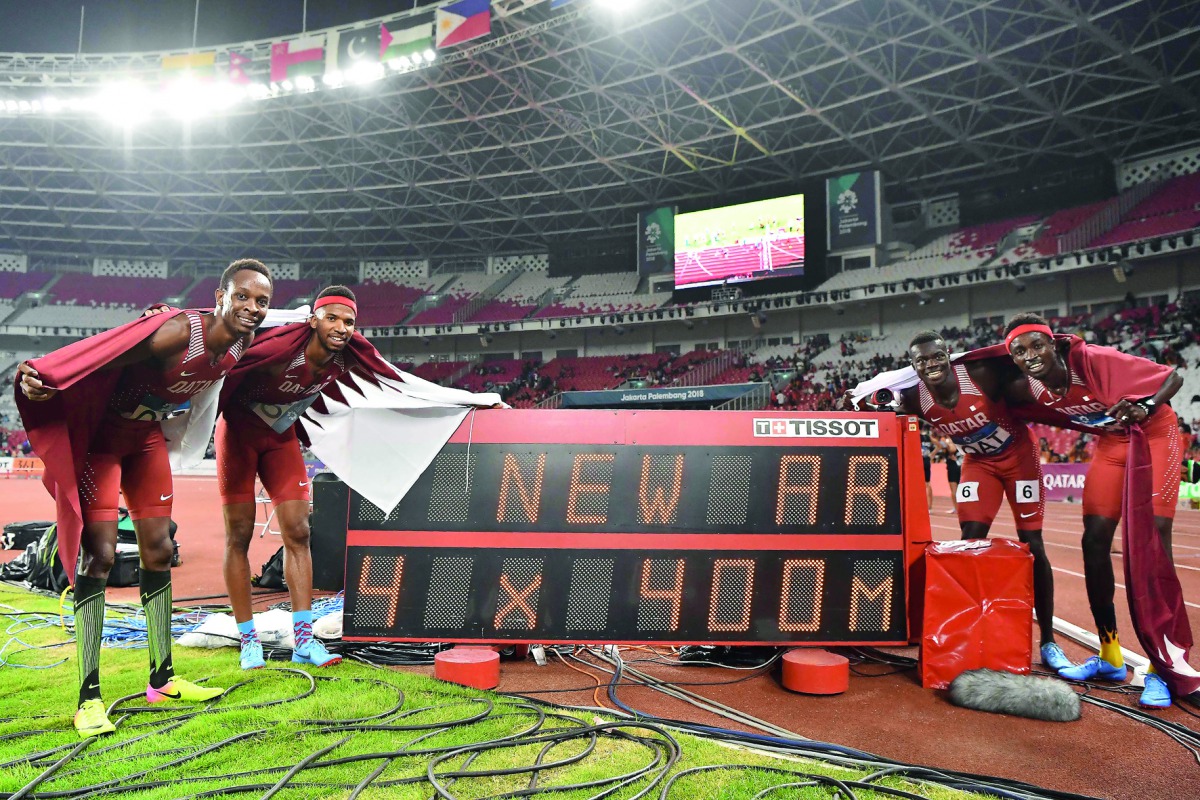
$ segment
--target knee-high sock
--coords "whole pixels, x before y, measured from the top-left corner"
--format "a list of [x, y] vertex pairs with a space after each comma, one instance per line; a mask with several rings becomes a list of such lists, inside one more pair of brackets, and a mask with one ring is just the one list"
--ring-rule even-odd
[[77, 576], [74, 588], [74, 605], [75, 633], [78, 663], [79, 689], [78, 703], [82, 705], [86, 700], [101, 698], [99, 675], [99, 656], [105, 612], [105, 579], [82, 576]]
[[150, 685], [156, 688], [160, 688], [168, 683], [173, 676], [171, 656], [171, 645], [172, 595], [170, 571], [151, 571], [143, 568], [140, 573], [140, 596], [146, 616], [150, 659]]

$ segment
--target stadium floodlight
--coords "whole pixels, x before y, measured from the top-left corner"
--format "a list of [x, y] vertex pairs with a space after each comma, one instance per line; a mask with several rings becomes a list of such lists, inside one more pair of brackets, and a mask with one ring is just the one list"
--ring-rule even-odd
[[323, 82], [327, 87], [336, 88], [343, 86], [344, 77], [340, 71], [332, 71], [327, 73], [323, 77]]
[[412, 63], [407, 55], [401, 55], [396, 58], [389, 60], [386, 64], [394, 71], [399, 72], [408, 69], [412, 66]]
[[99, 94], [92, 98], [92, 107], [102, 116], [114, 122], [129, 125], [135, 124], [147, 118], [151, 101], [148, 90], [139, 84], [127, 81], [104, 85]]
[[313, 78], [309, 76], [301, 76], [297, 78], [296, 83], [298, 89], [303, 92], [311, 92], [316, 88], [316, 84]]
[[268, 85], [259, 83], [252, 83], [247, 86], [246, 91], [251, 98], [258, 99], [266, 99], [271, 93], [271, 89]]
[[294, 88], [294, 85], [292, 81], [286, 79], [280, 84], [280, 88], [285, 92], [292, 92]]
[[348, 76], [352, 82], [359, 83], [367, 83], [382, 79], [384, 75], [383, 65], [378, 62], [363, 61], [357, 63], [349, 70]]
[[5, 110], [9, 113], [16, 113], [19, 107], [17, 101], [13, 100], [6, 100], [4, 104]]
[[56, 97], [48, 95], [41, 101], [42, 107], [46, 113], [56, 113], [63, 109], [63, 105]]
[[437, 59], [436, 52], [431, 48], [427, 48], [422, 54], [424, 58], [427, 63], [432, 63]]

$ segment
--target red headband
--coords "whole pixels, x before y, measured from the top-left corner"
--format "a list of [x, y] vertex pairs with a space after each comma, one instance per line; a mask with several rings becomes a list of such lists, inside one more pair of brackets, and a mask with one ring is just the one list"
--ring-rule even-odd
[[1046, 337], [1052, 340], [1054, 335], [1051, 329], [1046, 324], [1033, 323], [1021, 325], [1015, 328], [1006, 336], [1005, 343], [1006, 350], [1011, 351], [1011, 346], [1014, 340], [1018, 337], [1025, 334], [1035, 332], [1043, 333]]
[[338, 304], [347, 305], [356, 315], [357, 311], [356, 302], [352, 299], [344, 296], [332, 295], [327, 295], [316, 300], [314, 304], [314, 312], [325, 305]]

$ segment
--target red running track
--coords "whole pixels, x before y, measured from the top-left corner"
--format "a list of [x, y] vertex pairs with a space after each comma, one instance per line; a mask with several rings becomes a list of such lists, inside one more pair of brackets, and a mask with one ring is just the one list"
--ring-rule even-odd
[[[912, 763], [1007, 777], [1054, 789], [1107, 798], [1200, 798], [1200, 768], [1191, 754], [1162, 734], [1103, 709], [1085, 704], [1080, 722], [1050, 723], [972, 711], [951, 706], [942, 693], [922, 689], [914, 671], [886, 674], [887, 669], [863, 667], [879, 677], [852, 674], [849, 692], [829, 698], [788, 693], [772, 673], [729, 684], [746, 674], [706, 667], [682, 667], [646, 662], [635, 665], [666, 681], [710, 684], [689, 689], [812, 739], [837, 743]], [[225, 594], [220, 570], [223, 532], [214, 478], [177, 478], [175, 511], [182, 564], [173, 571], [176, 598]], [[1079, 547], [1080, 513], [1078, 505], [1049, 504], [1045, 537], [1056, 577], [1057, 616], [1089, 630], [1092, 626], [1083, 584]], [[527, 661], [503, 663], [500, 691], [531, 694], [565, 704], [594, 705], [593, 685], [608, 677], [593, 669], [594, 677], [574, 671], [556, 660], [544, 668]], [[1196, 639], [1200, 638], [1200, 511], [1180, 511], [1175, 525], [1175, 556]], [[0, 480], [0, 522], [49, 518], [54, 506], [38, 482], [25, 480]], [[621, 687], [620, 699], [639, 711], [726, 727], [742, 727], [646, 688]], [[958, 528], [945, 496], [936, 497], [931, 518], [937, 539], [958, 539]], [[277, 535], [253, 540], [250, 563], [254, 572], [280, 546]], [[1124, 647], [1141, 652], [1131, 630], [1123, 592], [1117, 590], [1116, 601]], [[1200, 721], [1177, 706], [1157, 716], [1199, 730]], [[110, 601], [137, 601], [137, 587], [109, 590]], [[1011, 519], [1002, 516], [993, 529], [996, 536], [1015, 537]], [[1080, 661], [1090, 653], [1066, 639], [1061, 642], [1069, 657]], [[1126, 706], [1135, 707], [1137, 694], [1102, 694]], [[287, 597], [273, 593], [256, 598], [259, 608]], [[623, 653], [627, 660], [656, 656], [630, 648]], [[0, 550], [0, 561], [8, 561], [18, 553]], [[407, 670], [430, 676], [431, 667]], [[915, 658], [915, 647], [896, 651]], [[1200, 667], [1200, 652], [1193, 651], [1192, 663]], [[1122, 568], [1119, 555], [1114, 556], [1118, 577]]]

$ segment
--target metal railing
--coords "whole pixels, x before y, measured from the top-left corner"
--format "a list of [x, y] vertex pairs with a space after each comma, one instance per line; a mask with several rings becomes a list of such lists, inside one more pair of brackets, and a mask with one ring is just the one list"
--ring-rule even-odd
[[711, 410], [756, 410], [766, 408], [772, 395], [772, 389], [769, 383], [763, 383], [758, 385], [753, 389], [738, 397], [716, 406]]
[[461, 323], [466, 321], [519, 277], [523, 273], [517, 269], [503, 275], [481, 292], [467, 304], [455, 312], [452, 318], [453, 323]]
[[733, 350], [728, 350], [723, 352], [715, 358], [705, 362], [671, 382], [672, 386], [686, 386], [707, 385], [712, 378], [730, 368], [740, 353]]

